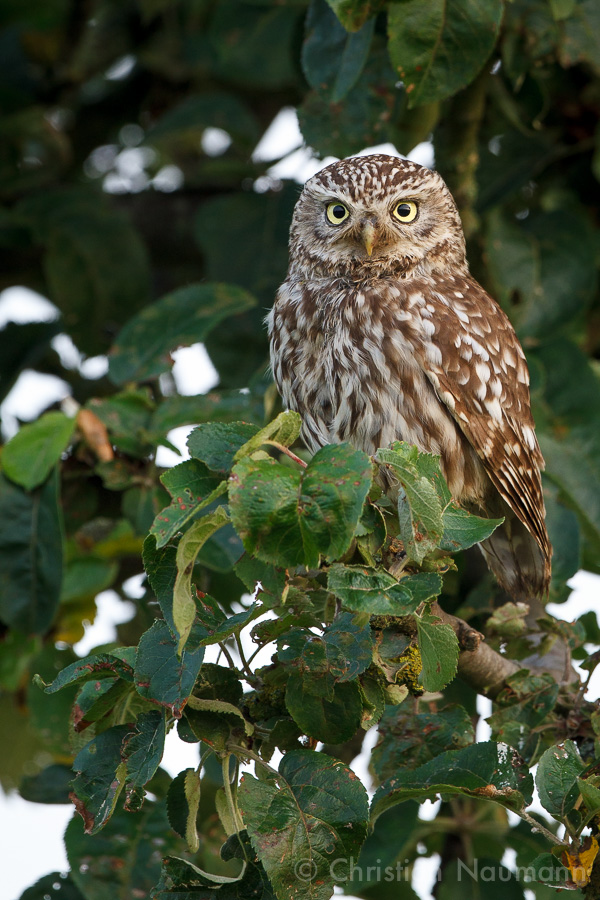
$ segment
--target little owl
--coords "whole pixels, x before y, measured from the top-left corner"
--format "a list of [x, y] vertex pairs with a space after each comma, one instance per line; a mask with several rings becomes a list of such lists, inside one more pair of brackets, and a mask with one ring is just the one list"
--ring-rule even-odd
[[296, 205], [290, 233], [290, 266], [268, 319], [273, 375], [286, 406], [303, 415], [303, 440], [313, 452], [325, 444], [346, 441], [370, 454], [400, 439], [441, 457], [441, 466], [454, 499], [468, 509], [490, 517], [505, 516], [505, 522], [480, 547], [501, 585], [516, 597], [527, 598], [548, 591], [551, 549], [546, 529], [540, 470], [544, 466], [530, 409], [528, 370], [522, 348], [506, 315], [468, 272], [462, 226], [453, 198], [439, 174], [407, 160], [383, 155], [350, 158], [325, 167], [307, 182]]

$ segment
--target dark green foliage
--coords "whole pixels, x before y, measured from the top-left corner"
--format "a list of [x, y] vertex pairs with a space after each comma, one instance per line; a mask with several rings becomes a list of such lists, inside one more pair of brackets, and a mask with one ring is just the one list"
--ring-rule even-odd
[[[473, 548], [501, 523], [455, 505], [435, 457], [399, 441], [370, 459], [347, 444], [325, 447], [310, 460], [300, 441], [300, 417], [282, 409], [270, 380], [264, 316], [287, 269], [289, 224], [300, 186], [254, 151], [281, 109], [296, 108], [303, 139], [322, 159], [390, 141], [405, 155], [430, 139], [436, 164], [455, 196], [467, 235], [471, 270], [511, 317], [527, 353], [537, 431], [544, 455], [547, 522], [554, 549], [551, 601], [564, 602], [580, 566], [600, 574], [600, 339], [597, 268], [600, 161], [600, 22], [596, 0], [157, 0], [9, 1], [0, 9], [0, 289], [23, 284], [55, 304], [55, 320], [0, 326], [0, 398], [30, 369], [62, 379], [74, 403], [44, 410], [30, 423], [8, 421], [0, 462], [0, 716], [3, 738], [2, 785], [37, 803], [74, 802], [78, 811], [64, 836], [71, 872], [40, 879], [21, 899], [110, 900], [327, 900], [335, 887], [366, 900], [415, 900], [414, 862], [440, 854], [438, 897], [549, 898], [565, 883], [573, 896], [600, 897], [594, 844], [600, 807], [600, 719], [567, 657], [594, 673], [600, 632], [593, 610], [571, 625], [497, 591]], [[96, 614], [96, 595], [108, 588], [135, 604], [135, 614], [108, 643], [79, 660], [72, 649]], [[219, 381], [205, 394], [185, 396], [173, 360], [178, 348], [204, 343]], [[199, 761], [172, 778], [160, 768], [166, 736], [174, 727], [180, 739], [197, 747]], [[380, 733], [370, 761], [377, 791], [369, 812], [365, 787], [350, 766], [372, 726]], [[165, 470], [161, 456], [178, 426], [189, 426], [188, 458]], [[477, 690], [492, 696], [491, 741], [475, 742]], [[108, 354], [106, 377], [66, 359], [63, 333], [83, 358]], [[529, 814], [534, 763], [539, 796], [550, 819]], [[419, 818], [419, 802], [442, 795], [435, 818]], [[382, 468], [392, 472], [399, 491], [381, 494]], [[134, 592], [129, 579], [145, 571], [142, 588]], [[507, 846], [516, 852], [516, 865], [504, 865]]]

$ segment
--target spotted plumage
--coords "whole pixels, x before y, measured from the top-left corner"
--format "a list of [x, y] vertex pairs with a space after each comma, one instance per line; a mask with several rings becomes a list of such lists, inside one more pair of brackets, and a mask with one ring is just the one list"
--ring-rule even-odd
[[506, 517], [505, 524], [480, 546], [500, 583], [517, 598], [546, 593], [549, 584], [551, 550], [547, 534], [540, 473], [543, 463], [530, 410], [528, 370], [520, 344], [506, 315], [469, 273], [460, 218], [450, 192], [438, 174], [414, 163], [381, 154], [344, 160], [324, 168], [307, 182], [296, 206], [290, 233], [290, 267], [268, 320], [273, 374], [284, 403], [303, 415], [303, 438], [312, 451], [327, 443], [347, 440], [370, 454], [400, 438], [441, 456], [441, 465], [455, 500], [480, 514]]

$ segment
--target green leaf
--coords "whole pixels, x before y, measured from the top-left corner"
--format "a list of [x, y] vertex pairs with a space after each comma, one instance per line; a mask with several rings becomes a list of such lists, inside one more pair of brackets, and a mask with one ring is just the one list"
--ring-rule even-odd
[[191, 432], [186, 442], [191, 456], [203, 462], [212, 471], [225, 475], [229, 473], [234, 463], [235, 456], [241, 447], [260, 431], [257, 426], [246, 422], [233, 422], [229, 423], [209, 422], [200, 425]]
[[156, 537], [151, 533], [144, 541], [142, 557], [148, 580], [159, 604], [162, 614], [172, 633], [176, 633], [175, 624], [173, 618], [173, 591], [177, 575], [176, 562], [177, 549], [173, 546], [157, 547]]
[[169, 369], [171, 365], [170, 352], [181, 346], [203, 341], [212, 328], [225, 318], [251, 308], [255, 305], [255, 300], [248, 292], [234, 285], [213, 283], [189, 285], [177, 290], [144, 309], [123, 328], [111, 351], [109, 359], [109, 374], [115, 384], [154, 378]]
[[40, 878], [36, 883], [22, 893], [19, 900], [60, 900], [87, 900], [84, 896], [78, 889], [72, 881], [70, 876], [63, 872], [54, 872]]
[[73, 772], [69, 765], [51, 764], [35, 775], [26, 776], [22, 779], [19, 789], [20, 796], [25, 800], [32, 802], [50, 804], [63, 804], [69, 802], [69, 793], [73, 776]]
[[451, 504], [444, 510], [442, 519], [444, 530], [440, 545], [441, 549], [451, 552], [468, 548], [484, 540], [491, 535], [496, 528], [504, 522], [504, 518], [496, 519], [479, 517]]
[[198, 143], [207, 127], [220, 128], [239, 139], [246, 140], [252, 149], [260, 136], [256, 119], [247, 105], [235, 94], [215, 90], [201, 95], [191, 95], [168, 109], [147, 131], [147, 139], [152, 143], [172, 145], [174, 143], [194, 141]]
[[525, 900], [526, 896], [521, 882], [525, 881], [529, 888], [530, 870], [526, 869], [527, 873], [524, 878], [520, 871], [516, 873], [500, 863], [498, 859], [488, 855], [478, 856], [471, 862], [453, 859], [440, 875], [437, 888], [438, 900], [454, 900], [457, 896], [464, 900], [480, 900], [483, 894], [487, 900]]
[[170, 710], [173, 716], [179, 718], [194, 685], [204, 654], [204, 648], [201, 647], [191, 652], [185, 650], [178, 656], [175, 638], [171, 634], [165, 621], [158, 620], [141, 637], [138, 645], [135, 667], [135, 686], [142, 697]]
[[380, 739], [372, 754], [371, 765], [381, 782], [403, 768], [416, 768], [448, 750], [454, 750], [468, 746], [474, 742], [475, 736], [471, 715], [461, 706], [450, 705], [434, 713], [428, 712], [415, 713], [412, 709], [407, 709], [403, 706], [387, 709], [379, 723], [378, 728]]
[[419, 647], [423, 666], [421, 674], [421, 681], [425, 690], [432, 692], [439, 691], [453, 679], [456, 673], [459, 654], [458, 640], [454, 631], [450, 625], [436, 621], [435, 616], [416, 617]]
[[346, 607], [356, 612], [364, 612], [374, 615], [393, 615], [400, 616], [414, 613], [421, 603], [440, 594], [442, 583], [440, 575], [424, 573], [410, 577], [399, 582], [384, 569], [378, 570], [363, 566], [347, 566], [335, 564], [328, 569], [328, 589], [343, 601]]
[[577, 782], [579, 790], [589, 814], [597, 814], [600, 810], [600, 789], [590, 781], [578, 777]]
[[293, 670], [288, 678], [285, 699], [286, 706], [294, 720], [303, 733], [318, 740], [333, 744], [342, 743], [354, 736], [360, 726], [362, 717], [362, 700], [358, 683], [354, 681], [333, 684], [330, 698], [314, 695], [314, 681]]
[[0, 474], [0, 506], [2, 513], [0, 520], [0, 621], [27, 634], [44, 634], [52, 623], [60, 598], [63, 553], [61, 512], [58, 501], [59, 478], [56, 472], [40, 487], [29, 494]]
[[[100, 833], [92, 840], [83, 830], [79, 817], [75, 816], [68, 825], [65, 835], [65, 843], [72, 879], [87, 900], [119, 900], [136, 896], [149, 897], [160, 876], [162, 857], [184, 851], [181, 839], [170, 830], [163, 803], [155, 803], [148, 800], [142, 809], [134, 814], [117, 808]], [[124, 852], [124, 836], [126, 840], [126, 852]]]
[[504, 745], [491, 742], [480, 742], [461, 749], [447, 751], [414, 770], [403, 770], [391, 777], [377, 790], [372, 803], [372, 819], [376, 817], [395, 804], [410, 799], [433, 797], [436, 793], [453, 794], [462, 794], [496, 802], [510, 809], [521, 809], [530, 803], [532, 798], [533, 781], [527, 768], [514, 750]]
[[155, 452], [155, 448], [151, 432], [151, 423], [155, 405], [148, 388], [124, 390], [110, 397], [100, 398], [90, 398], [84, 409], [91, 411], [106, 427], [112, 444], [124, 454], [142, 459]]
[[61, 322], [59, 318], [49, 322], [31, 322], [23, 323], [7, 322], [0, 330], [0, 398], [2, 402], [12, 388], [23, 369], [31, 367], [35, 361], [45, 354], [52, 338], [61, 331]]
[[286, 568], [303, 564], [309, 567], [318, 567], [320, 554], [331, 560], [343, 554], [349, 547], [371, 483], [371, 467], [369, 459], [362, 451], [356, 451], [346, 444], [328, 446], [319, 450], [301, 474], [272, 460], [242, 459], [233, 469], [230, 485], [230, 504], [232, 521], [247, 550], [260, 559]]
[[220, 506], [213, 512], [196, 521], [183, 536], [179, 543], [176, 556], [177, 574], [174, 587], [173, 598], [173, 620], [176, 631], [179, 636], [178, 653], [181, 653], [189, 637], [196, 614], [196, 605], [192, 596], [192, 588], [191, 581], [195, 562], [199, 552], [208, 539], [219, 529], [229, 522], [229, 515], [225, 507]]
[[350, 156], [360, 147], [373, 146], [393, 139], [395, 133], [394, 124], [400, 102], [400, 94], [394, 85], [396, 79], [394, 71], [390, 63], [383, 35], [374, 33], [371, 50], [357, 81], [344, 98], [343, 102], [333, 102], [330, 91], [324, 90], [312, 90], [297, 109], [301, 130], [306, 142], [322, 155]]
[[126, 796], [125, 809], [136, 811], [141, 807], [143, 800], [143, 788], [154, 775], [162, 759], [166, 733], [165, 712], [157, 710], [152, 710], [140, 714], [136, 721], [133, 732], [125, 738], [122, 749], [122, 757], [126, 764], [127, 771], [126, 778]]
[[252, 735], [254, 732], [254, 726], [244, 716], [237, 707], [230, 703], [220, 699], [213, 699], [199, 698], [192, 694], [188, 701], [189, 708], [193, 710], [203, 712], [205, 711], [217, 713], [222, 713], [237, 716], [242, 722], [246, 735]]
[[[600, 52], [596, 38], [600, 24], [600, 17], [597, 5], [593, 0], [582, 0], [573, 4], [572, 14], [565, 18], [561, 55], [561, 63], [566, 66], [571, 66], [578, 62], [590, 64], [597, 73], [600, 69]], [[557, 0], [553, 0], [555, 6]]]
[[43, 415], [35, 422], [22, 426], [15, 436], [3, 447], [1, 457], [2, 469], [11, 480], [28, 490], [38, 487], [46, 480], [54, 466], [58, 463], [69, 442], [75, 426], [75, 420], [58, 411], [52, 411]]
[[23, 219], [31, 224], [34, 241], [45, 249], [43, 263], [49, 298], [63, 312], [71, 336], [79, 350], [90, 356], [106, 352], [110, 335], [114, 333], [115, 324], [119, 325], [148, 301], [150, 281], [147, 252], [141, 237], [126, 214], [109, 205], [102, 192], [90, 187], [61, 187], [31, 193], [17, 206]]
[[495, 699], [494, 713], [487, 720], [491, 727], [494, 739], [504, 742], [515, 748], [530, 766], [534, 762], [538, 745], [542, 738], [541, 734], [534, 731], [550, 714], [554, 708], [558, 694], [559, 686], [551, 675], [547, 674], [536, 675], [525, 672], [518, 672], [505, 680], [505, 686]]
[[597, 283], [597, 275], [594, 263], [595, 237], [593, 227], [582, 210], [562, 208], [551, 212], [535, 211], [521, 221], [504, 219], [496, 211], [489, 216], [487, 244], [492, 275], [497, 286], [499, 298], [518, 303], [514, 307], [515, 325], [520, 336], [535, 337], [545, 340], [554, 333], [559, 337], [565, 324], [579, 316], [593, 301]]
[[536, 784], [543, 807], [553, 816], [560, 819], [567, 815], [573, 808], [579, 794], [578, 779], [585, 767], [575, 744], [570, 739], [546, 750], [540, 759], [536, 775]]
[[76, 797], [74, 801], [77, 811], [83, 817], [86, 834], [92, 834], [100, 830], [113, 813], [118, 797], [125, 783], [126, 767], [121, 758], [121, 750], [124, 740], [131, 729], [126, 725], [116, 725], [98, 735], [79, 752], [74, 760], [73, 767], [78, 774], [73, 783], [73, 790]]
[[276, 442], [284, 446], [289, 447], [299, 438], [302, 425], [301, 415], [292, 410], [285, 410], [263, 428], [248, 439], [244, 445], [237, 450], [234, 457], [235, 462], [252, 454], [270, 441]]
[[308, 11], [301, 59], [303, 71], [311, 87], [331, 91], [331, 103], [339, 103], [347, 94], [358, 80], [368, 56], [374, 29], [375, 19], [368, 20], [364, 26], [350, 35], [339, 22], [333, 11], [324, 0], [313, 0]]
[[401, 537], [408, 557], [420, 564], [425, 556], [438, 546], [443, 534], [442, 505], [430, 458], [426, 455], [420, 455], [415, 448], [403, 442], [396, 442], [391, 449], [378, 449], [376, 457], [377, 461], [388, 469], [388, 477], [398, 485], [398, 511]]
[[[258, 779], [247, 773], [243, 776], [238, 792], [238, 799], [252, 844], [269, 877], [279, 900], [297, 900], [301, 886], [303, 895], [318, 900], [329, 900], [334, 880], [347, 880], [351, 858], [357, 857], [367, 831], [367, 796], [363, 785], [346, 766], [326, 755], [309, 750], [287, 752], [280, 764], [278, 775], [270, 772]], [[331, 863], [334, 859], [340, 862], [332, 875]], [[298, 872], [305, 883], [299, 886]], [[305, 863], [300, 871], [299, 863]]]
[[295, 629], [282, 636], [279, 645], [288, 644], [287, 648], [278, 650], [278, 660], [291, 667], [295, 667], [301, 674], [304, 682], [303, 690], [317, 697], [323, 697], [330, 701], [334, 699], [335, 684], [354, 680], [360, 674], [366, 670], [372, 661], [374, 642], [370, 626], [358, 624], [352, 615], [343, 612], [331, 625], [327, 626], [321, 636], [304, 629]]
[[335, 13], [340, 22], [346, 30], [351, 32], [359, 30], [369, 18], [381, 11], [382, 7], [380, 0], [328, 0], [329, 5]]
[[186, 840], [191, 853], [197, 853], [199, 846], [199, 838], [196, 822], [200, 803], [201, 783], [197, 769], [187, 768], [179, 773], [173, 780], [169, 788], [166, 800], [169, 823], [176, 833]]
[[50, 684], [45, 684], [40, 678], [38, 682], [45, 692], [50, 694], [60, 690], [68, 685], [92, 680], [96, 681], [105, 678], [119, 677], [129, 682], [133, 682], [133, 667], [121, 658], [112, 653], [94, 654], [64, 667]]
[[401, 0], [403, 2], [390, 4], [388, 11], [388, 32], [390, 57], [395, 70], [403, 81], [411, 108], [448, 97], [465, 87], [474, 79], [489, 57], [497, 40], [503, 12], [503, 3], [499, 0], [434, 0], [425, 4], [417, 0]]

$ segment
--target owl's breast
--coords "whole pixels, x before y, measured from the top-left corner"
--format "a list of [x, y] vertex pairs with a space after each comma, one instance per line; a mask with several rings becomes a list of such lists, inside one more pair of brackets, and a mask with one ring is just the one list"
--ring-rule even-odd
[[371, 454], [397, 440], [405, 440], [420, 447], [423, 451], [438, 453], [449, 460], [461, 450], [462, 434], [445, 406], [436, 395], [423, 366], [427, 336], [432, 334], [425, 317], [421, 317], [411, 303], [411, 291], [396, 279], [377, 279], [352, 283], [339, 279], [322, 279], [308, 283], [285, 282], [280, 289], [275, 306], [269, 317], [272, 368], [276, 383], [286, 405], [303, 415], [303, 439], [313, 451], [328, 443], [347, 441]]

